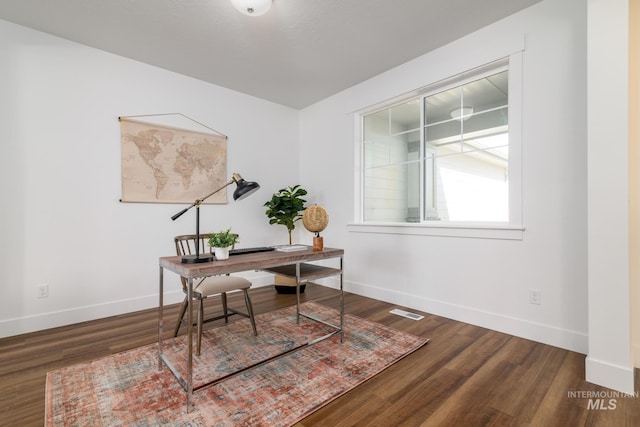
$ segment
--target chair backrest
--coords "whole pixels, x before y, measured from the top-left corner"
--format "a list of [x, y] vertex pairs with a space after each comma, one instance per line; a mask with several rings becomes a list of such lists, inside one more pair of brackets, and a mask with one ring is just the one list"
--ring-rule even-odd
[[188, 255], [194, 255], [196, 252], [196, 244], [199, 244], [199, 253], [210, 253], [211, 249], [208, 244], [208, 242], [211, 236], [211, 233], [206, 233], [204, 234], [200, 234], [200, 241], [196, 242], [197, 238], [196, 234], [185, 235], [175, 236], [174, 240], [175, 244], [176, 250], [177, 255], [181, 256]]
[[[199, 244], [199, 254], [210, 253], [211, 249], [208, 244], [209, 239], [212, 233], [206, 233], [204, 234], [200, 234], [200, 241], [196, 242], [197, 238], [196, 234], [183, 235], [175, 236], [174, 239], [177, 256], [191, 255], [195, 255], [196, 251], [196, 244]], [[187, 289], [187, 282], [184, 277], [180, 277], [182, 283], [183, 289]], [[232, 250], [233, 248], [235, 245], [232, 246]]]

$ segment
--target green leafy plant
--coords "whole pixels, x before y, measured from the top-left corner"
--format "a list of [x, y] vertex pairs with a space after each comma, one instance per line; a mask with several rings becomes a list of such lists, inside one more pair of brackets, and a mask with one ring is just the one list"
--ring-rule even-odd
[[238, 242], [239, 238], [237, 234], [231, 233], [231, 227], [229, 229], [211, 234], [211, 236], [209, 239], [209, 245], [212, 247], [224, 248], [229, 247], [233, 245]]
[[263, 205], [268, 208], [265, 213], [270, 218], [269, 223], [283, 225], [287, 228], [289, 236], [289, 244], [292, 244], [292, 232], [295, 228], [295, 223], [302, 218], [302, 213], [305, 208], [304, 203], [307, 201], [301, 197], [307, 194], [306, 190], [300, 187], [300, 184], [295, 186], [281, 189], [277, 192], [273, 194], [272, 198]]

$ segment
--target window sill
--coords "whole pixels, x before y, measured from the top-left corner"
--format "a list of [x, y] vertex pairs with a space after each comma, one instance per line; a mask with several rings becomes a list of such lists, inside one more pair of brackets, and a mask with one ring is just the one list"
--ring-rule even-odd
[[523, 240], [524, 230], [524, 226], [520, 226], [505, 224], [486, 224], [480, 223], [476, 224], [464, 223], [457, 224], [451, 223], [434, 224], [392, 223], [368, 223], [358, 224], [348, 224], [348, 232], [413, 235], [470, 238], [494, 239], [507, 240]]

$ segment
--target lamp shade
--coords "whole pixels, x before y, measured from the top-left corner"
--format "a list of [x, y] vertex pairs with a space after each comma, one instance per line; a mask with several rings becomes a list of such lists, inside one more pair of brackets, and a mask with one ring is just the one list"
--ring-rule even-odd
[[244, 14], [250, 16], [259, 16], [264, 14], [270, 10], [272, 4], [272, 0], [231, 0], [232, 5], [239, 11]]
[[260, 187], [259, 183], [244, 180], [240, 175], [236, 173], [232, 176], [237, 185], [237, 187], [233, 194], [234, 200], [240, 200], [248, 196], [258, 190]]

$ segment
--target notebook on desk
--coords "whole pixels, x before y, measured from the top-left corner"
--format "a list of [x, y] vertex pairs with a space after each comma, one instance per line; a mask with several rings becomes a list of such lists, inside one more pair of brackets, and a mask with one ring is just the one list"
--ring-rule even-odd
[[305, 250], [309, 248], [309, 246], [303, 245], [284, 245], [282, 246], [277, 246], [276, 245], [275, 250], [285, 252], [292, 252], [296, 251]]

